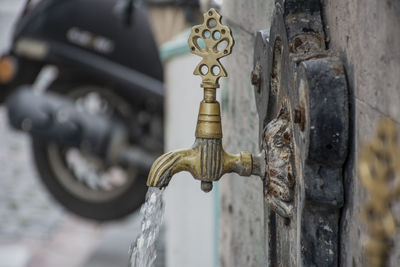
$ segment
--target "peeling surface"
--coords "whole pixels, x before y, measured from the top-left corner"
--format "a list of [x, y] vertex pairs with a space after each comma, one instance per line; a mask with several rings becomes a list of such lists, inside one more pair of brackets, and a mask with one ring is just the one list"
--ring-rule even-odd
[[268, 175], [265, 190], [265, 200], [273, 210], [283, 217], [287, 218], [291, 217], [293, 208], [290, 202], [293, 198], [293, 194], [292, 190], [294, 183], [291, 160], [292, 160], [292, 149], [291, 145], [292, 133], [288, 117], [287, 110], [283, 109], [278, 117], [270, 122], [265, 129], [265, 140], [267, 155], [267, 171]]

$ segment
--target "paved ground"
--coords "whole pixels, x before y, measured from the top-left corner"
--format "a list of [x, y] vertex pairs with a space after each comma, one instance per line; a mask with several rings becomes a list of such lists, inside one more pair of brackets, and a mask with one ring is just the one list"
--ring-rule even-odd
[[[23, 134], [18, 133], [9, 129], [6, 118], [6, 111], [0, 107], [0, 267], [128, 267], [128, 247], [138, 234], [140, 227], [140, 216], [134, 215], [121, 222], [104, 225], [97, 224], [83, 220], [66, 213], [59, 205], [54, 202], [39, 182], [31, 157], [29, 138]], [[5, 50], [13, 22], [24, 1], [20, 0], [0, 0], [0, 53]]]

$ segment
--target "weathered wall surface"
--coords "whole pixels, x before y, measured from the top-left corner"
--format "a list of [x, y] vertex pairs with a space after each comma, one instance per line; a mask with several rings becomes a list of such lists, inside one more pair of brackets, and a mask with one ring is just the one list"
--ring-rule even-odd
[[[240, 151], [258, 152], [258, 118], [252, 86], [250, 82], [250, 74], [253, 67], [253, 50], [255, 39], [255, 31], [262, 29], [269, 29], [270, 25], [273, 6], [273, 0], [255, 0], [251, 1], [231, 0], [224, 0], [222, 9], [223, 23], [232, 27], [235, 43], [232, 55], [222, 61], [227, 70], [229, 79], [221, 79], [223, 120], [224, 144], [226, 150], [232, 153], [236, 153]], [[261, 179], [254, 177], [247, 178], [233, 175], [226, 175], [221, 179], [220, 186], [221, 217], [220, 224], [220, 267], [264, 266], [265, 248], [263, 195]]]
[[[363, 142], [373, 137], [378, 120], [386, 116], [392, 117], [400, 130], [400, 0], [322, 0], [325, 25], [331, 51], [342, 59], [346, 69], [350, 92], [351, 112], [351, 134], [350, 152], [346, 163], [345, 176], [345, 203], [341, 216], [340, 266], [366, 266], [366, 256], [361, 243], [366, 230], [360, 219], [360, 212], [368, 197], [357, 176], [357, 156]], [[260, 0], [249, 1], [225, 0], [222, 10], [225, 24], [231, 25], [236, 43], [232, 55], [223, 61], [230, 77], [223, 82], [223, 126], [226, 150], [234, 153], [244, 149], [255, 153], [258, 149], [257, 142], [258, 120], [252, 87], [250, 83], [250, 73], [252, 68], [254, 37], [255, 31], [270, 27], [273, 0], [264, 1]], [[220, 226], [220, 263], [222, 267], [231, 266], [264, 266], [265, 246], [262, 183], [255, 178], [245, 178], [233, 175], [222, 178], [220, 188], [221, 215]], [[397, 266], [400, 261], [400, 236], [397, 237], [391, 258], [391, 266]]]
[[[357, 156], [363, 143], [374, 136], [377, 121], [387, 115], [397, 122], [398, 130], [400, 129], [400, 6], [399, 0], [326, 0], [324, 7], [327, 32], [330, 37], [330, 48], [341, 57], [345, 65], [348, 78], [349, 86], [352, 97], [353, 131], [352, 149], [347, 164], [347, 169], [345, 175], [345, 205], [342, 213], [341, 228], [341, 266], [365, 266], [365, 253], [360, 244], [366, 229], [360, 219], [360, 212], [368, 197], [357, 176], [357, 171], [355, 167], [357, 163]], [[397, 249], [393, 249], [391, 260], [391, 266], [398, 266], [400, 259], [400, 252], [398, 248], [400, 241], [398, 236], [396, 243]]]

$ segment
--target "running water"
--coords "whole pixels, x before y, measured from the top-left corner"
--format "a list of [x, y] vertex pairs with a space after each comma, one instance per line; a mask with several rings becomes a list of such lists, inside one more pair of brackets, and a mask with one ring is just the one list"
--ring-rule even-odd
[[134, 243], [131, 246], [130, 250], [131, 258], [130, 256], [131, 267], [153, 267], [156, 259], [156, 243], [159, 233], [163, 218], [163, 204], [162, 197], [163, 191], [158, 188], [154, 188], [150, 187], [146, 195], [146, 201], [142, 206], [140, 212], [143, 217], [141, 225], [141, 233]]

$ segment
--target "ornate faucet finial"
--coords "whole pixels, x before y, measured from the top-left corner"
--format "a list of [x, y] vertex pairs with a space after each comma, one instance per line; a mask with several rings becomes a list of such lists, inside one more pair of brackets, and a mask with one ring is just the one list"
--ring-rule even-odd
[[227, 77], [226, 71], [219, 60], [221, 58], [231, 54], [234, 43], [230, 28], [228, 26], [222, 25], [220, 14], [215, 9], [211, 8], [209, 11], [203, 14], [204, 18], [204, 23], [193, 27], [190, 35], [188, 41], [191, 53], [195, 54], [203, 58], [201, 62], [196, 67], [193, 74], [202, 76], [202, 88], [219, 88], [218, 81], [220, 77]]

